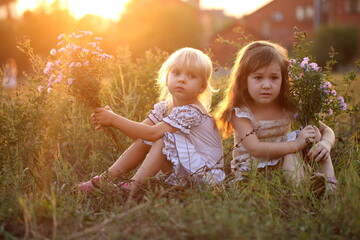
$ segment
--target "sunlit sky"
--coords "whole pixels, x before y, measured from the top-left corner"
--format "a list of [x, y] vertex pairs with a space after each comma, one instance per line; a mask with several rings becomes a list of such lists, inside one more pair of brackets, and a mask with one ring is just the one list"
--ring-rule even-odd
[[[125, 4], [130, 0], [61, 0], [62, 4], [68, 7], [72, 13], [76, 18], [80, 18], [87, 14], [91, 14], [100, 16], [109, 19], [118, 20], [122, 11], [124, 11]], [[223, 9], [225, 13], [232, 16], [239, 17], [245, 14], [251, 13], [262, 6], [271, 1], [272, 0], [200, 0], [200, 4], [201, 8], [206, 9]], [[55, 0], [17, 0], [16, 15], [19, 16], [27, 9], [34, 9], [40, 3], [44, 2], [50, 4]]]

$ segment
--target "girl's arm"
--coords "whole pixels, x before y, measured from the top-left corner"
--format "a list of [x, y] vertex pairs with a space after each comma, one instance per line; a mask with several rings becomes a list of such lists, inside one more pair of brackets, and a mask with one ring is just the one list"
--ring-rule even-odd
[[297, 152], [303, 149], [307, 144], [306, 140], [313, 142], [315, 137], [315, 130], [310, 126], [305, 127], [300, 133], [298, 137], [294, 141], [280, 142], [260, 142], [256, 134], [252, 134], [246, 137], [246, 135], [253, 131], [253, 127], [249, 119], [243, 118], [233, 117], [232, 121], [232, 125], [235, 131], [236, 131], [240, 138], [244, 138], [242, 143], [251, 156], [256, 157], [266, 157], [271, 159], [281, 157], [287, 154]]
[[315, 161], [318, 161], [327, 159], [330, 155], [331, 149], [335, 142], [335, 135], [332, 129], [323, 123], [321, 121], [320, 124], [319, 129], [315, 129], [320, 132], [321, 136], [320, 141], [315, 144], [309, 151], [307, 154], [311, 159], [315, 159]]
[[150, 141], [154, 141], [164, 136], [164, 132], [174, 132], [179, 129], [175, 128], [164, 122], [161, 122], [155, 125], [151, 126], [147, 124], [136, 122], [116, 114], [113, 112], [104, 108], [97, 108], [93, 117], [96, 124], [104, 126], [112, 126], [118, 128], [122, 132], [129, 137], [133, 139], [140, 139]]

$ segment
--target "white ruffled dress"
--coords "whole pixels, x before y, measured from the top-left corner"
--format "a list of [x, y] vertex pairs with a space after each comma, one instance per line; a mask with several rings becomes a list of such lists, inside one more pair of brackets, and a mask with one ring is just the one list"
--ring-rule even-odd
[[213, 119], [201, 110], [198, 106], [193, 104], [174, 107], [167, 117], [166, 114], [168, 107], [168, 102], [164, 101], [155, 104], [153, 109], [150, 113], [148, 117], [155, 125], [162, 121], [180, 130], [173, 133], [166, 132], [162, 139], [164, 144], [162, 152], [173, 165], [174, 171], [166, 180], [168, 183], [176, 185], [185, 185], [190, 181], [198, 183], [218, 183], [225, 178], [225, 173], [223, 172], [222, 145], [221, 137]]
[[[274, 120], [267, 120], [257, 121], [254, 117], [251, 111], [248, 107], [243, 107], [239, 108], [235, 107], [234, 109], [236, 117], [241, 118], [246, 118], [250, 120], [253, 126], [253, 129], [257, 129], [256, 134], [260, 142], [282, 142], [294, 140], [296, 139], [296, 132], [290, 132], [291, 122], [291, 117], [290, 113], [285, 112], [285, 117], [280, 119]], [[236, 178], [241, 179], [244, 173], [248, 171], [253, 167], [259, 168], [263, 168], [267, 166], [273, 166], [279, 163], [282, 158], [271, 159], [265, 158], [256, 158], [251, 156], [240, 141], [242, 140], [234, 130], [234, 142], [233, 159], [231, 162], [231, 168]]]

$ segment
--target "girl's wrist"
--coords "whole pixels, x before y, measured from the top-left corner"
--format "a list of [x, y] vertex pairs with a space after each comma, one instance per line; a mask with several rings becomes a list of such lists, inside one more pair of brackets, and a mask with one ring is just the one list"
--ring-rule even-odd
[[331, 141], [326, 139], [323, 139], [319, 142], [324, 142], [324, 143], [329, 145], [331, 148], [332, 146], [333, 145]]

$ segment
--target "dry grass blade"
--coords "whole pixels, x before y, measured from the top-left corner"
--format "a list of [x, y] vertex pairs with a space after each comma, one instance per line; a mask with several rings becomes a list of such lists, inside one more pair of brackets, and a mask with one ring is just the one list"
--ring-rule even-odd
[[77, 239], [81, 237], [85, 236], [94, 232], [100, 231], [102, 229], [107, 225], [113, 222], [113, 221], [121, 219], [141, 209], [145, 207], [148, 203], [144, 203], [144, 204], [139, 205], [124, 212], [119, 215], [114, 216], [105, 220], [99, 224], [96, 225], [88, 228], [81, 232], [76, 233], [64, 239], [70, 240], [73, 239]]

